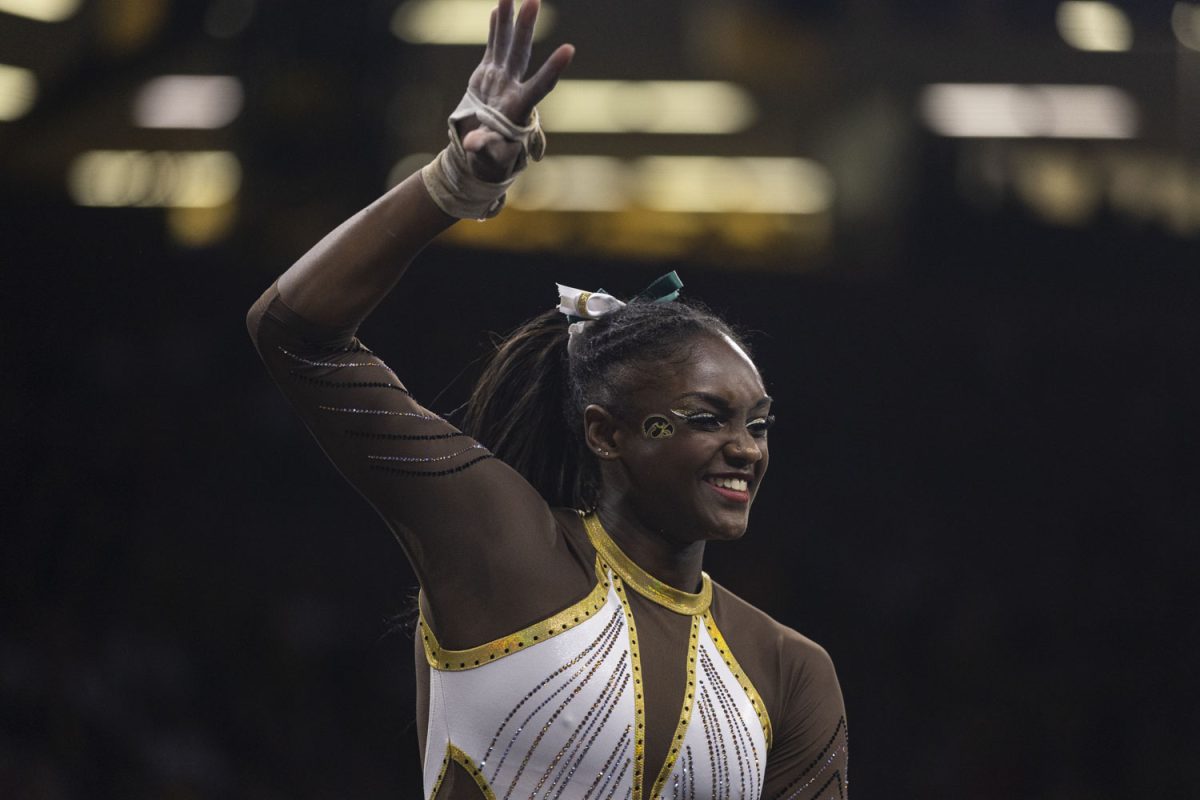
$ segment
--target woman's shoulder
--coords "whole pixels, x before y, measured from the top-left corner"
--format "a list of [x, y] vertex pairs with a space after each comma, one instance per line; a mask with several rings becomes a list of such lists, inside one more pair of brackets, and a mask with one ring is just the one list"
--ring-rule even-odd
[[[713, 580], [712, 613], [717, 626], [739, 659], [742, 651], [753, 655], [758, 663], [776, 673], [833, 672], [832, 659], [824, 647], [793, 628], [779, 621]], [[780, 679], [785, 675], [777, 674]]]

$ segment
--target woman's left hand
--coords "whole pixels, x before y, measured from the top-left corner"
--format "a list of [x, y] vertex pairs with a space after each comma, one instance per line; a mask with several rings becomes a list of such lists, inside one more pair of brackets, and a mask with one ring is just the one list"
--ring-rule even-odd
[[[540, 4], [539, 0], [526, 0], [514, 15], [514, 0], [501, 0], [492, 12], [487, 46], [482, 60], [469, 79], [469, 87], [484, 103], [518, 124], [526, 124], [534, 108], [553, 88], [575, 53], [573, 45], [565, 44], [557, 48], [528, 80], [522, 80], [530, 62], [535, 24]], [[459, 131], [471, 171], [480, 179], [497, 183], [510, 177], [522, 147], [520, 143], [507, 140], [499, 133], [483, 126], [472, 116], [459, 122]]]

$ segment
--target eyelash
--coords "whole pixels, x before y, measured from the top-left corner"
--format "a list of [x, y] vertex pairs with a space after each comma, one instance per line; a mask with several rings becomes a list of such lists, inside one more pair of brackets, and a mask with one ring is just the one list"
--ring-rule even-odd
[[[707, 412], [676, 412], [675, 414], [683, 419], [689, 426], [702, 431], [714, 432], [720, 429], [729, 419]], [[769, 414], [762, 417], [758, 417], [749, 421], [746, 426], [754, 438], [764, 438], [769, 430], [775, 424], [775, 415]]]

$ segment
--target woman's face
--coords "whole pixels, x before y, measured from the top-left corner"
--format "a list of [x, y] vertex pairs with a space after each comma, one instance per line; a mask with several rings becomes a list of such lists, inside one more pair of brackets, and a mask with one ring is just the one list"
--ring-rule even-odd
[[[645, 524], [677, 541], [738, 538], [747, 530], [750, 507], [768, 467], [767, 430], [774, 419], [770, 416], [771, 399], [767, 396], [759, 372], [746, 353], [728, 336], [704, 335], [696, 339], [685, 362], [665, 365], [655, 378], [640, 385], [631, 398], [629, 419], [618, 424], [619, 459], [627, 473], [629, 486], [623, 487], [625, 499], [633, 504], [632, 509]], [[652, 439], [645, 430], [657, 426], [661, 437], [662, 424], [661, 417], [673, 427], [672, 435]]]

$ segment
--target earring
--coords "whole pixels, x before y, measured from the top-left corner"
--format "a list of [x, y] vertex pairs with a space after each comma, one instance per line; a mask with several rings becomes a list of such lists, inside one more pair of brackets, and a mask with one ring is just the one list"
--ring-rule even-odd
[[663, 415], [649, 415], [642, 423], [643, 434], [645, 438], [654, 439], [664, 439], [672, 437], [675, 432], [674, 424]]

